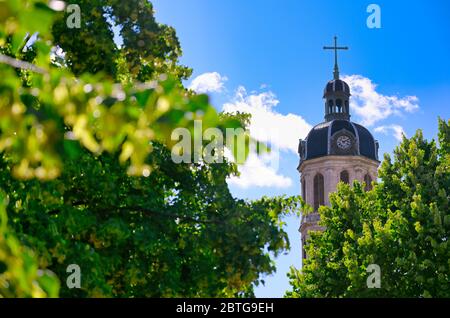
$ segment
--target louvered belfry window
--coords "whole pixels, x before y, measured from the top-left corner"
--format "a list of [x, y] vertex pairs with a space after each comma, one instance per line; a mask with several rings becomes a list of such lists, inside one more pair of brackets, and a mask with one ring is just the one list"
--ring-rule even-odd
[[365, 187], [365, 191], [370, 191], [372, 188], [372, 179], [370, 175], [368, 174], [367, 173], [364, 177]]
[[324, 205], [324, 179], [322, 174], [319, 173], [315, 175], [314, 180], [314, 210], [317, 211], [320, 205]]
[[349, 175], [348, 171], [345, 170], [340, 173], [340, 181], [345, 182], [343, 183], [349, 184]]

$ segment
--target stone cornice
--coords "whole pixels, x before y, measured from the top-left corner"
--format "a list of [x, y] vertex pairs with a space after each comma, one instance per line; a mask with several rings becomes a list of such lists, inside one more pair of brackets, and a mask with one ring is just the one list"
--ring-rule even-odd
[[368, 157], [356, 155], [352, 156], [329, 155], [321, 157], [307, 160], [303, 161], [298, 167], [298, 170], [301, 174], [306, 167], [311, 166], [315, 166], [320, 165], [326, 163], [328, 167], [338, 167], [336, 168], [342, 167], [343, 164], [348, 164], [350, 161], [353, 166], [359, 164], [368, 165], [376, 168], [380, 165], [380, 161], [367, 158]]

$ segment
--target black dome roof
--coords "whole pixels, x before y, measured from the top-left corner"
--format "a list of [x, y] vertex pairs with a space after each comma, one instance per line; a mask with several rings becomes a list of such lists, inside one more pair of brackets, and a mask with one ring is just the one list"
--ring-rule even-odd
[[340, 79], [336, 79], [329, 81], [326, 85], [324, 91], [324, 96], [330, 93], [342, 92], [347, 94], [350, 95], [350, 88], [348, 84], [344, 81]]
[[370, 132], [365, 127], [347, 120], [334, 120], [321, 123], [312, 128], [304, 142], [304, 155], [302, 159], [305, 160], [316, 158], [329, 155], [336, 155], [332, 149], [332, 137], [339, 132], [344, 132], [353, 136], [356, 142], [355, 147], [355, 153], [349, 154], [350, 155], [358, 155], [366, 157], [373, 160], [378, 160], [378, 144]]

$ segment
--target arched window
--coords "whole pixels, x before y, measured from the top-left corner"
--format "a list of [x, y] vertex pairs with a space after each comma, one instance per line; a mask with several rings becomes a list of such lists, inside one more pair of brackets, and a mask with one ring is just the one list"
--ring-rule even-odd
[[302, 197], [305, 202], [306, 200], [306, 189], [305, 180], [303, 177], [301, 182], [302, 192]]
[[329, 113], [333, 113], [333, 108], [334, 104], [333, 100], [329, 100], [328, 103], [328, 105]]
[[340, 181], [345, 182], [343, 183], [349, 184], [349, 175], [348, 171], [344, 170], [340, 173]]
[[344, 111], [347, 113], [349, 113], [349, 101], [347, 100], [345, 100], [345, 104]]
[[306, 259], [306, 250], [305, 252], [304, 242], [302, 245], [302, 259]]
[[365, 191], [370, 191], [372, 188], [372, 179], [370, 175], [368, 174], [367, 173], [364, 177], [365, 189]]
[[319, 173], [315, 175], [314, 180], [314, 210], [317, 211], [320, 205], [324, 205], [324, 179], [322, 174]]
[[342, 113], [342, 101], [341, 99], [337, 99], [336, 101], [336, 105], [338, 109], [339, 114], [341, 111]]

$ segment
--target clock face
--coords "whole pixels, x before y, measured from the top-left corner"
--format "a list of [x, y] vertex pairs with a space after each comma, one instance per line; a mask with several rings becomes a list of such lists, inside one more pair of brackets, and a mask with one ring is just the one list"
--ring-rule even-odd
[[346, 150], [350, 148], [352, 144], [350, 137], [344, 135], [339, 137], [338, 136], [337, 142], [337, 146], [341, 149]]

